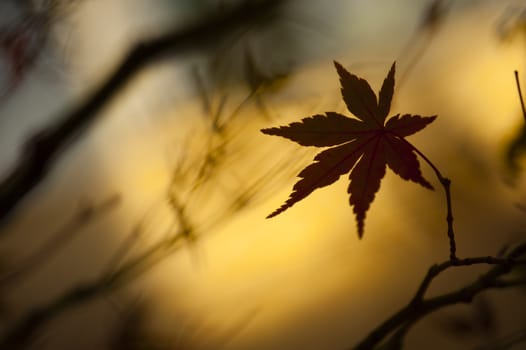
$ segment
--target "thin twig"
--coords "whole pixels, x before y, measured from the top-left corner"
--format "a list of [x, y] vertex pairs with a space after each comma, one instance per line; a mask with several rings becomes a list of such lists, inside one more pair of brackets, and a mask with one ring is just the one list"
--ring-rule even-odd
[[121, 245], [110, 259], [103, 271], [111, 272], [118, 270], [119, 266], [123, 261], [126, 256], [138, 242], [139, 237], [143, 232], [143, 227], [142, 223], [138, 223], [132, 230], [128, 237], [123, 241]]
[[525, 122], [526, 120], [526, 109], [523, 97], [521, 90], [520, 82], [518, 72], [517, 70], [514, 71], [516, 83], [519, 97], [523, 115]]
[[420, 302], [423, 298], [433, 279], [446, 270], [452, 267], [466, 266], [470, 266], [480, 264], [494, 265], [498, 265], [514, 263], [519, 263], [511, 259], [502, 258], [498, 258], [490, 256], [484, 257], [477, 257], [453, 260], [449, 260], [437, 265], [434, 265], [430, 267], [424, 279], [418, 289], [417, 292], [413, 298], [411, 303], [416, 303]]

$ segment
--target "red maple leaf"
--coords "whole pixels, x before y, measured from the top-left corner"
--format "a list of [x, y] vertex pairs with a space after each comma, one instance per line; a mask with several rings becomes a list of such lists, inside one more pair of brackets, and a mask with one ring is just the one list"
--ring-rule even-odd
[[405, 138], [421, 130], [434, 120], [436, 116], [425, 117], [406, 114], [392, 116], [386, 121], [390, 109], [394, 88], [395, 62], [392, 66], [380, 90], [378, 99], [368, 82], [348, 72], [338, 63], [334, 61], [340, 80], [342, 97], [348, 109], [356, 118], [350, 118], [335, 112], [327, 112], [323, 115], [315, 115], [282, 127], [263, 129], [262, 133], [285, 137], [304, 146], [332, 147], [315, 155], [314, 162], [301, 171], [298, 176], [302, 179], [295, 184], [288, 200], [279, 208], [270, 214], [268, 218], [278, 215], [319, 188], [332, 184], [342, 175], [350, 172], [350, 183], [348, 190], [350, 197], [350, 204], [356, 216], [359, 238], [363, 235], [365, 217], [385, 174], [386, 165], [403, 179], [413, 181], [429, 189], [433, 189], [430, 183], [422, 176], [416, 150]]

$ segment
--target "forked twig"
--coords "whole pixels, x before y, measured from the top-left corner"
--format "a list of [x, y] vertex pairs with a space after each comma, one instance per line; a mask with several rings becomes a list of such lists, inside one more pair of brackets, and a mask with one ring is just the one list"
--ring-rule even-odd
[[[425, 316], [444, 307], [461, 303], [470, 303], [475, 296], [486, 290], [502, 288], [503, 280], [500, 278], [510, 273], [515, 267], [524, 265], [526, 261], [518, 260], [526, 254], [526, 242], [516, 247], [505, 259], [489, 257], [484, 257], [450, 260], [431, 267], [412, 300], [408, 304], [382, 323], [352, 349], [357, 350], [370, 350], [374, 349], [395, 331], [391, 343], [401, 345], [407, 332], [414, 324]], [[427, 299], [425, 299], [424, 295], [433, 279], [446, 270], [453, 267], [477, 265], [489, 265], [495, 265], [472, 283], [451, 292]]]

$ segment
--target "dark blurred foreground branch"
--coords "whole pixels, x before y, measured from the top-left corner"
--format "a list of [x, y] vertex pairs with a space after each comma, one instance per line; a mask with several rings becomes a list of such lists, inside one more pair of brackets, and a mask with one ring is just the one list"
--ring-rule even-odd
[[526, 109], [522, 93], [519, 77], [518, 71], [516, 70], [515, 69], [514, 73], [517, 87], [519, 98], [520, 103], [523, 116], [525, 121], [526, 121]]
[[[461, 303], [470, 303], [477, 294], [490, 289], [512, 288], [518, 285], [526, 285], [524, 279], [517, 281], [502, 278], [513, 272], [515, 268], [526, 265], [526, 243], [523, 243], [510, 252], [505, 258], [483, 257], [449, 260], [437, 265], [432, 266], [421, 283], [414, 297], [408, 304], [382, 323], [352, 349], [356, 350], [379, 349], [382, 342], [386, 340], [389, 335], [393, 334], [382, 349], [402, 349], [403, 339], [411, 327], [422, 318], [433, 312], [443, 308]], [[433, 280], [443, 272], [451, 268], [473, 265], [495, 265], [490, 270], [483, 274], [476, 280], [470, 284], [448, 293], [427, 299], [423, 298]]]
[[176, 29], [154, 39], [145, 41], [135, 46], [107, 79], [79, 105], [63, 115], [53, 124], [38, 132], [28, 139], [19, 161], [0, 184], [0, 225], [5, 222], [6, 218], [25, 197], [32, 190], [44, 179], [68, 145], [81, 135], [96, 119], [102, 108], [113, 99], [120, 90], [144, 67], [161, 58], [168, 56], [172, 57], [181, 54], [204, 48], [219, 41], [235, 30], [266, 18], [285, 0], [262, 0], [260, 1], [249, 1], [234, 9], [220, 14], [212, 15], [184, 29]]
[[8, 288], [13, 286], [33, 273], [55, 255], [67, 246], [77, 235], [71, 233], [79, 230], [84, 226], [98, 217], [112, 209], [120, 202], [120, 196], [113, 196], [95, 205], [86, 205], [77, 212], [71, 220], [66, 223], [63, 227], [56, 232], [44, 243], [22, 261], [18, 263], [16, 267], [4, 274], [0, 276], [0, 288]]
[[0, 350], [14, 350], [27, 348], [34, 340], [43, 326], [65, 312], [100, 297], [108, 294], [122, 287], [136, 278], [154, 264], [181, 247], [186, 239], [184, 234], [180, 232], [174, 234], [172, 239], [160, 241], [128, 261], [117, 270], [106, 271], [98, 278], [90, 282], [85, 283], [68, 290], [62, 295], [40, 307], [36, 308], [13, 324], [5, 331], [0, 339]]
[[[297, 170], [283, 171], [290, 162], [290, 158], [276, 163], [274, 168], [257, 176], [252, 170], [253, 180], [236, 184], [236, 191], [229, 191], [228, 200], [218, 209], [208, 212], [206, 206], [214, 192], [224, 187], [217, 171], [227, 168], [232, 176], [238, 170], [233, 163], [245, 159], [239, 147], [226, 147], [225, 133], [230, 134], [230, 129], [236, 126], [233, 113], [222, 118], [218, 129], [223, 132], [211, 131], [208, 124], [204, 128], [205, 134], [201, 134], [196, 131], [192, 132], [192, 139], [200, 143], [208, 134], [211, 138], [209, 147], [192, 152], [192, 143], [183, 143], [181, 157], [170, 168], [171, 179], [167, 186], [165, 194], [159, 202], [153, 205], [109, 258], [96, 278], [71, 286], [54, 298], [32, 308], [3, 327], [0, 333], [0, 350], [6, 349], [10, 350], [29, 348], [45, 330], [47, 325], [62, 315], [73, 310], [77, 307], [108, 296], [132, 283], [158, 263], [177, 251], [188, 243], [195, 243], [199, 237], [247, 207], [274, 193], [274, 181], [280, 181], [281, 174], [288, 178]], [[152, 215], [164, 208], [168, 208], [172, 216], [167, 225], [154, 234], [161, 239], [155, 242], [141, 241], [151, 229]], [[15, 281], [31, 270], [27, 270], [36, 263], [52, 257], [57, 249], [50, 240], [30, 261], [27, 268], [23, 266], [10, 282]], [[52, 237], [52, 241], [72, 239], [66, 232], [71, 233], [77, 228], [69, 225]], [[200, 212], [207, 212], [205, 220], [200, 220], [198, 215], [191, 215], [191, 209], [197, 206]], [[254, 149], [248, 148], [246, 156], [254, 157]], [[208, 117], [209, 124], [215, 124], [215, 120]], [[212, 155], [216, 157], [214, 161], [210, 161]], [[93, 217], [93, 209], [88, 217]]]

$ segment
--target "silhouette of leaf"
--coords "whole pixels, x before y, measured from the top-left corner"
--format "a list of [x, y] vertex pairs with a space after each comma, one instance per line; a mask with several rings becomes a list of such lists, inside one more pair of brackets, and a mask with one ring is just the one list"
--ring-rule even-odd
[[395, 64], [393, 64], [387, 76], [382, 85], [381, 89], [379, 93], [379, 99], [378, 108], [380, 115], [381, 119], [381, 123], [383, 123], [387, 117], [390, 110], [391, 103], [392, 97], [394, 93], [394, 84]]
[[303, 119], [285, 126], [263, 129], [263, 134], [281, 136], [305, 146], [332, 147], [315, 155], [314, 162], [299, 173], [300, 180], [294, 185], [292, 193], [283, 205], [270, 214], [268, 218], [276, 216], [306, 197], [318, 188], [327, 186], [338, 180], [340, 176], [350, 172], [348, 192], [350, 196], [350, 204], [356, 217], [359, 238], [363, 236], [365, 216], [378, 191], [387, 166], [396, 174], [405, 180], [413, 181], [429, 189], [433, 189], [430, 183], [422, 176], [415, 148], [404, 138], [421, 130], [434, 120], [436, 116], [425, 117], [406, 114], [393, 116], [386, 121], [390, 109], [395, 83], [395, 62], [392, 66], [380, 89], [378, 100], [367, 81], [350, 73], [338, 62], [334, 62], [340, 80], [342, 97], [348, 109], [356, 118], [350, 118], [335, 112], [328, 112]]
[[357, 120], [349, 118], [334, 112], [328, 112], [324, 115], [315, 115], [309, 118], [305, 118], [300, 122], [295, 122], [287, 126], [283, 126], [278, 128], [263, 129], [262, 132], [269, 135], [275, 135], [284, 137], [296, 142], [304, 146], [314, 146], [321, 147], [338, 145], [355, 139], [368, 130], [364, 124]]

